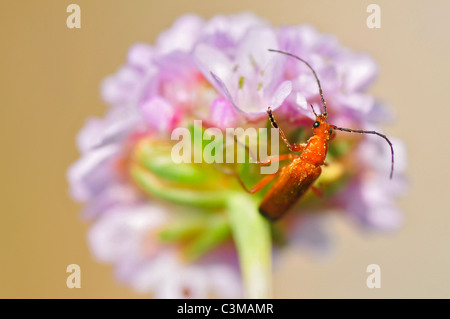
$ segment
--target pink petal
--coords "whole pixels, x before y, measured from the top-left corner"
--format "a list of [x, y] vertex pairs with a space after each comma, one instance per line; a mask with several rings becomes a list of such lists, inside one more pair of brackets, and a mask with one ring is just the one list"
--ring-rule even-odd
[[168, 132], [172, 129], [176, 119], [176, 111], [173, 106], [165, 99], [161, 97], [157, 96], [150, 99], [140, 104], [140, 109], [144, 118], [149, 126], [159, 132]]
[[194, 45], [198, 38], [204, 22], [199, 16], [192, 14], [182, 15], [178, 20], [176, 20], [170, 29], [160, 34], [156, 41], [156, 47], [159, 54], [164, 55], [176, 51], [181, 51], [188, 52], [192, 50]]
[[162, 209], [148, 205], [142, 205], [137, 207], [129, 206], [124, 206], [116, 208], [115, 210], [103, 215], [92, 227], [89, 231], [88, 236], [89, 241], [92, 252], [97, 259], [103, 262], [119, 262], [122, 257], [133, 255], [138, 256], [142, 254], [143, 246], [151, 230], [160, 226], [166, 221], [166, 214]]
[[137, 43], [132, 46], [128, 51], [127, 60], [130, 65], [144, 69], [148, 68], [151, 65], [153, 56], [154, 56], [154, 50], [150, 45], [143, 43]]
[[227, 16], [225, 15], [218, 15], [214, 17], [204, 25], [204, 34], [210, 35], [214, 35], [225, 34], [235, 43], [237, 43], [251, 27], [268, 25], [267, 21], [260, 18], [252, 13], [248, 12], [241, 13]]
[[71, 196], [76, 200], [81, 201], [87, 201], [101, 190], [110, 180], [114, 180], [115, 176], [112, 172], [112, 162], [118, 153], [120, 149], [119, 145], [108, 145], [89, 152], [82, 157], [69, 168], [67, 175], [70, 185]]
[[227, 99], [223, 98], [218, 98], [213, 101], [210, 113], [210, 119], [212, 123], [219, 128], [223, 129], [228, 128], [235, 127], [238, 121], [237, 117], [238, 114], [233, 106]]
[[353, 54], [351, 55], [346, 55], [345, 58], [336, 61], [336, 66], [344, 82], [343, 85], [345, 89], [350, 92], [360, 91], [365, 90], [368, 86], [372, 84], [376, 77], [378, 72], [378, 68], [375, 62], [370, 56], [362, 54]]

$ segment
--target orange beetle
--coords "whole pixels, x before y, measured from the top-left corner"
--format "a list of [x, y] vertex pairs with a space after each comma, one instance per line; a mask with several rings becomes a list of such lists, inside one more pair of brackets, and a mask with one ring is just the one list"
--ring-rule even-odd
[[257, 162], [261, 165], [268, 164], [273, 161], [279, 161], [287, 159], [292, 160], [289, 164], [283, 167], [279, 172], [267, 176], [255, 185], [252, 189], [248, 190], [240, 179], [238, 179], [242, 186], [250, 193], [255, 193], [261, 189], [274, 178], [279, 175], [279, 177], [265, 195], [260, 205], [259, 210], [261, 214], [271, 220], [276, 220], [285, 214], [313, 185], [322, 172], [321, 167], [324, 163], [328, 148], [328, 143], [335, 135], [334, 130], [347, 131], [345, 132], [375, 134], [385, 139], [389, 145], [391, 150], [391, 167], [390, 178], [392, 178], [394, 165], [394, 152], [392, 144], [386, 136], [375, 131], [371, 131], [343, 128], [332, 125], [327, 122], [327, 114], [326, 105], [318, 76], [312, 67], [304, 60], [290, 53], [282, 51], [269, 49], [269, 51], [276, 52], [290, 56], [299, 60], [306, 64], [313, 73], [317, 81], [323, 109], [323, 113], [317, 115], [311, 105], [313, 112], [316, 117], [313, 127], [313, 136], [304, 144], [291, 144], [287, 139], [283, 131], [278, 126], [272, 114], [272, 110], [268, 107], [267, 111], [272, 127], [277, 129], [283, 141], [292, 152], [301, 152], [300, 156], [292, 153], [277, 156], [273, 156], [262, 162]]

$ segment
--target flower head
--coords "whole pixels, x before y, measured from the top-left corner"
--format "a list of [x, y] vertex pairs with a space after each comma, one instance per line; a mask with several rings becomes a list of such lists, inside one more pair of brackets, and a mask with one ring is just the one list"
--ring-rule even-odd
[[[320, 198], [309, 190], [290, 213], [277, 223], [271, 224], [258, 213], [258, 205], [268, 188], [254, 195], [247, 194], [237, 180], [236, 175], [247, 185], [257, 183], [262, 177], [254, 164], [210, 164], [206, 162], [175, 163], [171, 156], [174, 144], [170, 137], [175, 128], [186, 128], [191, 134], [206, 134], [208, 128], [217, 128], [220, 133], [229, 128], [264, 128], [269, 124], [266, 111], [269, 105], [290, 141], [303, 142], [312, 134], [313, 114], [308, 104], [319, 110], [321, 101], [315, 77], [305, 64], [267, 49], [283, 50], [299, 56], [310, 63], [320, 79], [327, 104], [330, 121], [339, 126], [373, 130], [384, 121], [389, 113], [384, 105], [367, 92], [377, 75], [377, 64], [367, 55], [354, 52], [340, 45], [335, 36], [321, 33], [309, 25], [274, 27], [264, 20], [250, 13], [226, 16], [219, 15], [207, 21], [195, 15], [184, 15], [159, 36], [154, 46], [140, 43], [130, 47], [125, 65], [102, 82], [102, 98], [109, 107], [104, 118], [89, 119], [77, 137], [77, 144], [82, 157], [69, 168], [68, 175], [72, 197], [85, 204], [84, 216], [93, 222], [88, 236], [93, 255], [99, 260], [114, 265], [118, 279], [138, 290], [160, 298], [183, 297], [270, 297], [271, 247], [278, 249], [286, 245], [324, 250], [330, 242], [321, 227], [323, 216], [316, 213], [340, 210], [366, 229], [394, 229], [401, 225], [401, 214], [395, 204], [395, 198], [405, 191], [406, 183], [404, 175], [406, 159], [403, 143], [395, 138], [396, 168], [393, 181], [388, 180], [390, 166], [389, 149], [380, 138], [340, 132], [329, 145], [326, 163], [316, 185], [325, 193]], [[210, 145], [226, 148], [224, 139], [216, 138]], [[210, 144], [191, 145], [194, 151], [205, 151]], [[203, 128], [192, 124], [194, 120], [202, 120]]]

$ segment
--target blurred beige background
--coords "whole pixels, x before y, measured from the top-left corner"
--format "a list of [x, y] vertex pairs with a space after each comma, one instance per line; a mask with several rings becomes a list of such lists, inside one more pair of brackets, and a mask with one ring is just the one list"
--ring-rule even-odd
[[[74, 0], [20, 1], [1, 1], [0, 8], [1, 57], [0, 132], [1, 143], [0, 178], [0, 298], [133, 298], [144, 297], [113, 281], [111, 266], [94, 262], [86, 242], [87, 225], [79, 216], [80, 206], [69, 199], [66, 169], [78, 156], [74, 141], [76, 134], [88, 116], [101, 116], [106, 109], [99, 97], [99, 82], [123, 63], [128, 47], [138, 41], [153, 43], [159, 33], [169, 27], [179, 15], [190, 11], [209, 19], [214, 14], [251, 11], [271, 21], [274, 25], [312, 23], [321, 31], [336, 34], [343, 45], [372, 54], [381, 67], [379, 80], [371, 92], [391, 103], [397, 115], [396, 123], [384, 129], [388, 135], [402, 137], [408, 145], [411, 188], [408, 196], [398, 202], [407, 220], [402, 230], [391, 235], [367, 236], [345, 221], [334, 217], [331, 227], [335, 234], [337, 251], [325, 261], [310, 260], [307, 256], [289, 251], [275, 273], [275, 297], [283, 298], [450, 298], [450, 261], [449, 158], [450, 154], [449, 127], [450, 109], [449, 104], [450, 38], [449, 1], [283, 1], [257, 1], [243, 0], [209, 1], [192, 0], [140, 1]], [[76, 31], [66, 28], [66, 8], [71, 2], [81, 6], [82, 27]], [[82, 289], [66, 288], [66, 266], [72, 263], [80, 264], [82, 272]], [[381, 289], [367, 289], [366, 284], [366, 266], [372, 263], [380, 264], [381, 272]], [[367, 5], [374, 2], [381, 6], [381, 29], [366, 28]]]

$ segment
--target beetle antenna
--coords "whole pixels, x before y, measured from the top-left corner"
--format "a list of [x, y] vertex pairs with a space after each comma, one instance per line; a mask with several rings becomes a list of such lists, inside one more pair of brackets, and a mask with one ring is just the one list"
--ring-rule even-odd
[[354, 129], [342, 128], [338, 127], [334, 125], [330, 125], [333, 129], [352, 133], [371, 134], [377, 135], [381, 137], [386, 140], [386, 141], [389, 145], [391, 150], [391, 165], [390, 178], [391, 180], [393, 176], [394, 164], [394, 153], [393, 146], [390, 140], [384, 135], [378, 132], [374, 131], [370, 131]]
[[298, 60], [302, 61], [305, 65], [306, 64], [313, 73], [316, 79], [319, 89], [321, 100], [323, 108], [323, 113], [326, 117], [327, 115], [326, 103], [323, 96], [323, 92], [320, 83], [320, 81], [315, 71], [309, 63], [301, 58], [295, 55], [284, 51], [271, 49], [268, 49], [268, 51], [275, 52], [287, 55], [297, 59]]
[[310, 104], [311, 108], [313, 112], [316, 117], [318, 116], [316, 113], [312, 104]]

